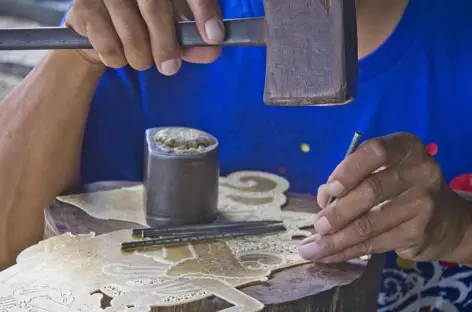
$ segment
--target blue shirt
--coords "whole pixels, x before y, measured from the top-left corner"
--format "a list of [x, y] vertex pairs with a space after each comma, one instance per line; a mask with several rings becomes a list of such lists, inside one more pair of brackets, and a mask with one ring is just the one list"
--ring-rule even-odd
[[[466, 192], [471, 191], [472, 155], [472, 92], [470, 76], [472, 72], [472, 2], [467, 0], [412, 0], [391, 37], [378, 49], [359, 62], [359, 86], [357, 99], [349, 105], [336, 107], [273, 107], [264, 105], [262, 101], [265, 65], [265, 49], [260, 47], [247, 48], [225, 48], [217, 61], [209, 65], [183, 64], [182, 70], [174, 77], [164, 77], [154, 68], [139, 73], [128, 67], [117, 70], [108, 69], [103, 75], [93, 100], [84, 138], [82, 165], [83, 182], [103, 180], [141, 180], [143, 169], [144, 130], [158, 126], [187, 126], [202, 129], [216, 136], [221, 144], [221, 174], [242, 170], [258, 170], [282, 174], [291, 182], [292, 191], [314, 193], [342, 159], [354, 131], [360, 130], [369, 138], [405, 130], [420, 137], [441, 165], [446, 179], [456, 188]], [[379, 302], [379, 311], [465, 311], [472, 309], [470, 287], [472, 280], [472, 271], [464, 267], [441, 263], [411, 263], [390, 254], [386, 265]], [[264, 14], [262, 0], [220, 0], [224, 18], [259, 16]]]

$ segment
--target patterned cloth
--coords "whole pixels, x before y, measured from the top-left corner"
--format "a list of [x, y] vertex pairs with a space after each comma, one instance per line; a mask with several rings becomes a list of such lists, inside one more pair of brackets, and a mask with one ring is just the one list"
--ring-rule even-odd
[[[384, 271], [379, 299], [379, 312], [395, 311], [410, 312], [445, 312], [468, 311], [472, 308], [472, 268], [448, 262], [416, 262], [402, 258], [393, 253], [389, 253]], [[472, 174], [463, 174], [453, 180], [450, 184], [451, 188], [467, 199], [472, 199]], [[438, 151], [438, 145], [433, 143], [426, 146], [429, 153], [434, 156]]]
[[445, 312], [468, 311], [472, 308], [472, 297], [471, 293], [472, 277], [472, 271], [470, 268], [450, 263], [441, 262], [415, 263], [411, 261], [403, 259], [394, 255], [389, 255], [388, 259], [387, 268], [384, 270], [382, 282], [382, 290], [379, 297], [379, 312], [393, 311], [412, 312]]

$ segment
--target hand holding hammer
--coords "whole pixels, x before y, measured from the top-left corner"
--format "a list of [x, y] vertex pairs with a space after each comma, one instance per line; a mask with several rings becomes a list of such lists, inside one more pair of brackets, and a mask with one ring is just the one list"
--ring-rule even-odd
[[67, 28], [16, 29], [0, 30], [0, 49], [6, 50], [29, 49], [82, 49], [82, 53], [90, 62], [102, 62], [107, 66], [117, 68], [128, 64], [138, 70], [148, 69], [155, 63], [159, 71], [166, 75], [173, 75], [180, 69], [181, 59], [197, 63], [213, 62], [219, 56], [219, 46], [267, 46], [266, 83], [263, 102], [273, 105], [328, 105], [349, 103], [355, 96], [357, 87], [357, 38], [355, 0], [264, 0], [265, 17], [223, 20], [216, 0], [187, 0], [188, 6], [195, 17], [194, 21], [177, 21], [186, 7], [182, 1], [104, 0], [93, 1], [75, 0], [66, 20]]

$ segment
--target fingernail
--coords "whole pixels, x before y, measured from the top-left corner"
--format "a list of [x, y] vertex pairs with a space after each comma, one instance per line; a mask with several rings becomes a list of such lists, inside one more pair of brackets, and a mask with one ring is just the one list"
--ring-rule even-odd
[[329, 195], [327, 191], [327, 187], [325, 183], [318, 188], [317, 197], [317, 202], [321, 209], [324, 209], [327, 205], [329, 197]]
[[210, 19], [205, 22], [205, 29], [206, 35], [208, 39], [214, 41], [219, 41], [217, 42], [223, 41], [224, 37], [224, 29], [222, 23], [219, 18], [215, 17]]
[[170, 59], [172, 60], [167, 60], [162, 62], [160, 68], [162, 74], [169, 76], [176, 74], [179, 69], [180, 65], [180, 61], [177, 59]]
[[308, 260], [313, 260], [320, 252], [320, 247], [316, 242], [312, 242], [305, 245], [302, 245], [299, 249], [299, 254], [303, 259]]
[[326, 217], [324, 216], [315, 222], [314, 227], [317, 233], [324, 235], [331, 231], [332, 227], [330, 223]]
[[345, 189], [343, 185], [338, 181], [334, 181], [326, 185], [328, 194], [335, 197], [336, 197], [340, 196], [344, 191]]

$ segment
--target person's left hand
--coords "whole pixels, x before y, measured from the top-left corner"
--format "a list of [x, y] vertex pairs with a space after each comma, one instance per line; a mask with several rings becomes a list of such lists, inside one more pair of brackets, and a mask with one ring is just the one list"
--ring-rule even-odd
[[[446, 260], [457, 263], [461, 260], [455, 251], [461, 242], [470, 223], [472, 207], [449, 188], [442, 175], [439, 165], [427, 152], [425, 147], [417, 137], [407, 133], [397, 133], [366, 141], [352, 154], [339, 164], [330, 177], [327, 184], [321, 186], [318, 191], [318, 203], [323, 210], [316, 215], [315, 226], [316, 234], [304, 240], [300, 249], [300, 254], [304, 259], [328, 263], [341, 262], [374, 253], [380, 253], [395, 250], [401, 257], [414, 260]], [[330, 195], [338, 198], [326, 207]]]

